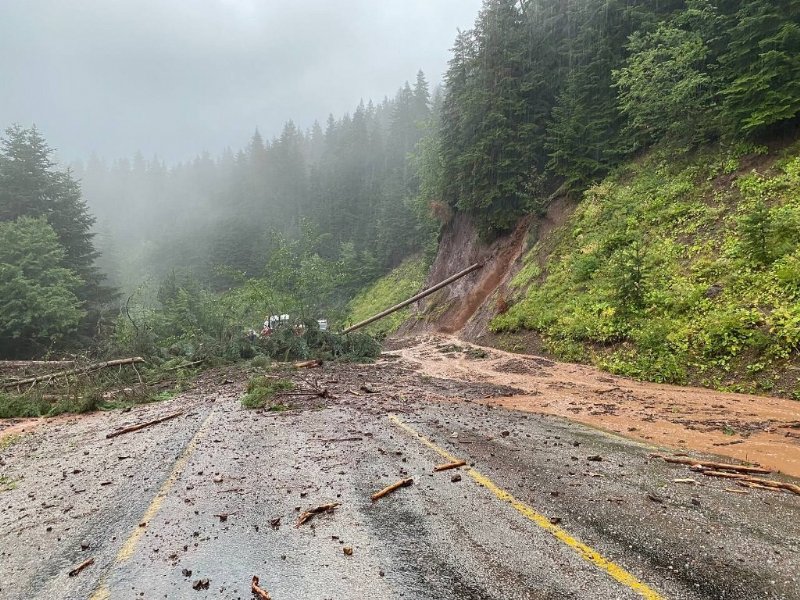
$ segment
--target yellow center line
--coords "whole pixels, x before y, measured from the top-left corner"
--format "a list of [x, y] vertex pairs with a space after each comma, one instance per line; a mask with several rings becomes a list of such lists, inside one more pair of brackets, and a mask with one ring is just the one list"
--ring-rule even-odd
[[[582, 558], [604, 571], [615, 580], [637, 593], [647, 600], [664, 600], [663, 596], [641, 581], [621, 566], [602, 556], [601, 554], [569, 534], [566, 530], [551, 523], [549, 519], [537, 511], [497, 485], [487, 477], [473, 468], [469, 468], [466, 472], [472, 479], [493, 493], [498, 499], [511, 505], [515, 510], [573, 550]], [[394, 424], [405, 431], [441, 456], [452, 462], [460, 459], [422, 435], [393, 413], [389, 418]]]
[[[155, 517], [172, 488], [179, 479], [197, 445], [207, 431], [208, 426], [214, 414], [213, 409], [204, 420], [195, 434], [176, 461], [170, 474], [161, 486], [146, 510], [138, 521], [136, 526], [121, 547], [112, 563], [112, 567], [123, 563], [132, 557], [139, 542], [146, 532], [146, 525]], [[108, 572], [101, 579], [98, 587], [89, 600], [109, 600], [110, 594], [106, 580]], [[146, 524], [140, 527], [139, 524]]]

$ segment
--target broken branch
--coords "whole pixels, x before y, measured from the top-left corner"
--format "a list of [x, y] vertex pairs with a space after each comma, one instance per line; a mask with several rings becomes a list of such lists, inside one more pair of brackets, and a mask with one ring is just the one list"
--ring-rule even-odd
[[373, 502], [403, 487], [407, 487], [413, 485], [413, 478], [406, 478], [408, 479], [403, 479], [373, 494], [371, 498]]
[[271, 600], [270, 594], [265, 590], [259, 586], [259, 578], [255, 575], [252, 577], [251, 588], [252, 593], [262, 600]]
[[741, 474], [726, 473], [718, 471], [709, 471], [702, 471], [703, 475], [737, 480], [737, 483], [741, 482], [753, 484], [771, 489], [781, 489], [789, 491], [800, 496], [800, 486], [785, 482], [753, 477]]
[[71, 570], [68, 574], [69, 577], [73, 577], [79, 574], [83, 570], [94, 563], [94, 558], [89, 558]]
[[322, 365], [322, 360], [309, 360], [307, 361], [302, 361], [293, 363], [293, 368], [298, 369], [309, 368], [313, 368], [318, 367]]
[[182, 415], [185, 411], [180, 411], [155, 420], [124, 428], [110, 433], [106, 434], [106, 438], [112, 438], [124, 434], [137, 431], [145, 428], [154, 425], [167, 421]]
[[769, 469], [758, 467], [699, 460], [691, 458], [675, 457], [670, 457], [652, 453], [651, 457], [656, 458], [660, 458], [669, 463], [678, 464], [682, 464], [691, 466], [698, 465], [715, 470], [723, 470], [734, 471], [744, 473], [767, 474], [772, 471]]
[[466, 465], [466, 461], [461, 460], [453, 462], [441, 464], [434, 467], [434, 472], [438, 472], [458, 468]]
[[91, 364], [84, 367], [73, 369], [59, 371], [54, 373], [7, 382], [1, 384], [4, 389], [27, 384], [35, 384], [42, 381], [49, 381], [55, 378], [88, 373], [110, 367], [146, 362], [142, 357], [133, 357], [132, 358], [120, 359]]
[[296, 528], [312, 519], [316, 515], [328, 512], [333, 512], [335, 508], [341, 504], [339, 503], [331, 503], [329, 504], [321, 505], [310, 509], [302, 513], [298, 519], [296, 526]]

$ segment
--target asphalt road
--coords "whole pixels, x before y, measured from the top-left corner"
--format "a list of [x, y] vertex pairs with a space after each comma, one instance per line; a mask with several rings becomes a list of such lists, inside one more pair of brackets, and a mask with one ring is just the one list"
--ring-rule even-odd
[[[164, 403], [118, 412], [55, 421], [21, 435], [0, 454], [0, 599], [49, 598], [251, 598], [250, 581], [255, 574], [274, 599], [433, 599], [800, 598], [800, 497], [767, 491], [734, 489], [729, 481], [707, 478], [647, 456], [653, 448], [561, 419], [488, 407], [482, 401], [500, 390], [422, 377], [397, 361], [365, 366], [327, 366], [313, 374], [337, 397], [295, 402], [295, 409], [279, 412], [244, 410], [239, 404], [244, 373], [209, 373], [194, 390]], [[182, 409], [187, 411], [176, 419], [109, 440], [105, 433]], [[373, 503], [370, 494], [407, 476], [415, 482]], [[296, 528], [300, 512], [327, 503], [341, 504]], [[432, 468], [453, 458], [466, 459], [467, 467], [434, 473]], [[71, 578], [68, 571], [91, 557], [95, 562]], [[374, 395], [357, 391], [362, 382], [370, 382]], [[697, 484], [674, 482], [693, 477]]]

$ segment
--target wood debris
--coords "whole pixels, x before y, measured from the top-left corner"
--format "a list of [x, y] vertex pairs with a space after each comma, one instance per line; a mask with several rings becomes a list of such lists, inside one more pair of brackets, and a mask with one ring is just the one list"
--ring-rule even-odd
[[71, 570], [68, 574], [69, 577], [73, 577], [79, 574], [83, 570], [94, 563], [94, 558], [89, 558]]
[[373, 494], [371, 498], [373, 502], [403, 487], [407, 487], [413, 485], [414, 481], [413, 478], [407, 478], [398, 481], [395, 483]]
[[[759, 489], [766, 489], [774, 491], [785, 490], [800, 496], [800, 485], [757, 477], [753, 477], [752, 474], [762, 474], [771, 473], [769, 469], [759, 467], [698, 460], [690, 458], [667, 457], [659, 454], [650, 454], [651, 458], [660, 458], [669, 463], [688, 465], [693, 470], [706, 476], [720, 478], [736, 480], [738, 485]], [[736, 493], [740, 493], [744, 490], [735, 490]]]
[[307, 361], [302, 361], [293, 363], [293, 368], [295, 369], [314, 368], [322, 366], [322, 360], [309, 360]]
[[340, 506], [340, 503], [331, 503], [318, 506], [310, 509], [302, 513], [298, 519], [296, 525], [298, 527], [309, 521], [316, 515], [329, 512], [333, 512], [336, 507]]
[[441, 464], [434, 467], [434, 472], [438, 472], [458, 468], [466, 465], [466, 461], [462, 460]]
[[152, 421], [151, 421], [128, 427], [106, 434], [106, 438], [112, 438], [121, 435], [140, 430], [150, 426], [158, 424], [175, 418], [183, 414], [185, 411], [179, 411]]
[[692, 466], [698, 465], [705, 468], [720, 471], [732, 471], [744, 473], [766, 474], [771, 473], [770, 469], [760, 467], [707, 461], [690, 458], [678, 457], [670, 457], [658, 454], [651, 454], [650, 458], [660, 458], [666, 462], [674, 464], [682, 464]]
[[67, 377], [71, 375], [77, 375], [84, 374], [110, 367], [145, 362], [144, 358], [140, 357], [130, 357], [132, 358], [120, 359], [91, 364], [84, 367], [60, 371], [44, 375], [0, 383], [0, 387], [7, 388], [30, 384], [35, 384], [44, 381], [50, 381], [55, 378], [60, 377]]
[[254, 595], [261, 600], [272, 600], [270, 594], [265, 590], [259, 586], [259, 580], [258, 576], [253, 575], [251, 583], [251, 590]]

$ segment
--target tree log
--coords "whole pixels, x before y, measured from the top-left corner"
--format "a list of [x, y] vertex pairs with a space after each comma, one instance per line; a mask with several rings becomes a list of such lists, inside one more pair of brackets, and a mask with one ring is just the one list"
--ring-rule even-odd
[[60, 371], [44, 375], [22, 379], [2, 383], [4, 389], [30, 384], [35, 384], [42, 381], [50, 381], [55, 378], [89, 373], [109, 367], [146, 362], [143, 357], [132, 357], [130, 358], [113, 360], [97, 363], [74, 369]]
[[76, 364], [74, 360], [61, 360], [47, 361], [29, 360], [31, 361], [23, 360], [4, 360], [0, 362], [0, 370], [7, 368], [41, 367], [52, 366], [68, 366]]

